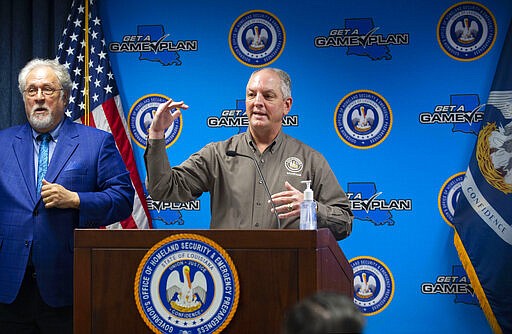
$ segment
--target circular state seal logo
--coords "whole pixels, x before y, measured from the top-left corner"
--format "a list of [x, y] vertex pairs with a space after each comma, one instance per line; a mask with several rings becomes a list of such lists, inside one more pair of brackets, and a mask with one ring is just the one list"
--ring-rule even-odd
[[388, 306], [392, 299], [394, 294], [394, 280], [390, 271], [384, 263], [375, 258], [367, 256], [352, 258], [349, 262], [352, 267], [354, 275], [354, 302], [364, 315], [374, 315], [381, 312]]
[[285, 160], [285, 166], [288, 172], [291, 173], [299, 175], [301, 174], [297, 174], [301, 172], [303, 168], [303, 164], [301, 160], [298, 158], [294, 157], [290, 157]]
[[454, 59], [461, 61], [472, 61], [483, 57], [492, 47], [496, 39], [497, 31], [497, 27], [495, 19], [493, 15], [487, 8], [480, 4], [475, 2], [461, 2], [452, 6], [443, 13], [438, 23], [437, 32], [437, 38], [442, 50], [449, 56]]
[[[159, 94], [149, 94], [138, 99], [132, 106], [128, 115], [130, 135], [137, 145], [144, 149], [146, 147], [147, 141], [148, 129], [153, 119], [155, 113], [159, 104], [169, 100], [169, 97]], [[170, 147], [178, 138], [181, 132], [183, 126], [182, 123], [182, 118], [180, 114], [180, 117], [174, 120], [173, 124], [166, 130], [165, 134], [166, 148]]]
[[237, 18], [230, 29], [229, 38], [229, 43], [231, 51], [237, 60], [246, 65], [252, 67], [262, 67], [273, 63], [281, 54], [284, 48], [286, 40], [285, 31], [283, 26], [276, 16], [266, 11], [260, 10], [253, 10], [244, 13]]
[[383, 142], [390, 132], [392, 125], [392, 114], [391, 109], [388, 103], [381, 95], [369, 90], [359, 90], [350, 93], [343, 97], [338, 104], [334, 114], [334, 125], [339, 137], [347, 144], [352, 147], [360, 149], [368, 149], [376, 146]]
[[438, 206], [440, 213], [444, 220], [449, 226], [453, 227], [453, 219], [457, 202], [461, 192], [462, 185], [463, 179], [464, 181], [465, 172], [461, 172], [452, 176], [444, 183], [439, 192], [438, 197]]
[[150, 329], [155, 333], [219, 333], [228, 325], [235, 313], [238, 303], [240, 291], [237, 272], [229, 256], [224, 249], [211, 240], [195, 234], [178, 234], [160, 241], [148, 251], [140, 263], [135, 278], [134, 290], [137, 307], [141, 316]]

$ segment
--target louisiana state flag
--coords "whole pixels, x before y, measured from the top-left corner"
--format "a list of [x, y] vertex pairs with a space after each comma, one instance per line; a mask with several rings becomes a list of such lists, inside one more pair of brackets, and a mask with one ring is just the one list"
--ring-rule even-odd
[[463, 183], [454, 216], [454, 244], [487, 319], [494, 333], [512, 333], [512, 22], [510, 22], [508, 31], [484, 113], [484, 117]]

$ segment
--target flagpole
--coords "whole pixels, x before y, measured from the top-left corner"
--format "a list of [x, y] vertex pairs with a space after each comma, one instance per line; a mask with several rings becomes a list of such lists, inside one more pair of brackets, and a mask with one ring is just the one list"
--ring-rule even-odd
[[[88, 126], [98, 128], [111, 134], [129, 171], [133, 186], [136, 190], [133, 202], [133, 210], [131, 216], [119, 223], [108, 227], [134, 228], [138, 229], [151, 228], [151, 215], [148, 208], [143, 187], [133, 152], [117, 85], [111, 70], [108, 58], [108, 53], [101, 26], [101, 21], [95, 7], [99, 0], [74, 0], [62, 36], [57, 53], [60, 63], [67, 64], [73, 87], [80, 87], [76, 89], [72, 89], [68, 108], [71, 119]], [[92, 101], [90, 97], [98, 95], [98, 100]], [[85, 60], [86, 67], [82, 67]], [[89, 21], [90, 16], [94, 21]], [[100, 83], [97, 87], [96, 82]]]
[[84, 78], [84, 103], [85, 107], [84, 118], [84, 125], [90, 125], [90, 122], [89, 87], [89, 37], [88, 33], [89, 29], [89, 24], [88, 20], [89, 14], [89, 0], [85, 0], [85, 32], [84, 36], [85, 48], [85, 55]]

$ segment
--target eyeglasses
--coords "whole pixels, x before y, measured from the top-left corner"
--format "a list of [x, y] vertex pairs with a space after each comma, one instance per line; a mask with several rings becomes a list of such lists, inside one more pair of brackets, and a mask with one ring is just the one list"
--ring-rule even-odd
[[51, 87], [47, 86], [42, 88], [31, 87], [25, 90], [24, 92], [30, 97], [35, 97], [38, 93], [40, 89], [41, 91], [44, 96], [51, 97], [55, 94], [56, 91], [60, 91], [64, 89], [60, 88], [62, 89], [58, 89]]

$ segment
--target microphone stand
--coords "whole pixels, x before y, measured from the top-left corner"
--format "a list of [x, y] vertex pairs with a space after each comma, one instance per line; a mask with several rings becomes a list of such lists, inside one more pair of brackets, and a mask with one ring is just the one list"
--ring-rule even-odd
[[268, 196], [273, 209], [274, 214], [276, 218], [277, 222], [278, 229], [281, 229], [281, 225], [280, 220], [277, 213], [276, 208], [271, 198], [271, 194], [268, 187], [261, 170], [255, 158], [251, 156], [239, 153], [235, 151], [229, 150], [226, 153], [228, 156], [233, 157], [239, 156], [251, 159], [254, 163], [260, 177], [261, 183], [263, 183], [265, 189]]

